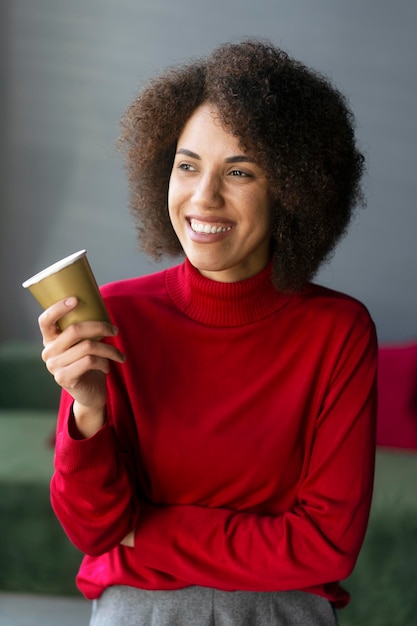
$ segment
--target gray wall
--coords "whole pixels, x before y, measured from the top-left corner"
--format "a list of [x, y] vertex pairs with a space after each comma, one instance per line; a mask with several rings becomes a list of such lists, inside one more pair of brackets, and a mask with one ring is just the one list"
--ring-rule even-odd
[[251, 35], [267, 37], [304, 62], [329, 74], [348, 96], [357, 117], [359, 141], [369, 160], [366, 182], [368, 207], [359, 211], [352, 228], [329, 263], [318, 276], [319, 282], [352, 294], [366, 303], [376, 322], [381, 342], [407, 341], [417, 336], [416, 244], [416, 113], [417, 3], [413, 0], [215, 0], [201, 2], [184, 0], [3, 0], [0, 11], [2, 140], [0, 253], [3, 278], [0, 339], [38, 339], [37, 321], [38, 306], [19, 285], [25, 278], [65, 255], [82, 248], [88, 249], [90, 261], [100, 283], [156, 270], [137, 249], [134, 230], [127, 206], [127, 192], [121, 160], [114, 147], [120, 115], [146, 79], [166, 66], [205, 53], [223, 41]]

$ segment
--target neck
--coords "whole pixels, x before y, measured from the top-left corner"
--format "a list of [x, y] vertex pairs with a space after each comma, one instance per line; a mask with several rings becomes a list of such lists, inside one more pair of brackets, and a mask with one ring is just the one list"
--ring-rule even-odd
[[238, 326], [252, 323], [270, 315], [287, 302], [289, 297], [276, 291], [271, 280], [271, 263], [260, 272], [253, 276], [244, 280], [236, 282], [224, 282], [213, 280], [202, 274], [186, 260], [183, 264], [167, 271], [166, 277], [167, 289], [170, 296], [180, 310], [194, 320], [204, 324], [229, 327]]

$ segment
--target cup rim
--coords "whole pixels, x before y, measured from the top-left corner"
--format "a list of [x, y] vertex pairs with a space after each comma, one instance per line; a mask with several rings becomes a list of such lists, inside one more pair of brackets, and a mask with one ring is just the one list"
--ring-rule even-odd
[[34, 284], [38, 283], [44, 279], [57, 272], [70, 265], [80, 258], [86, 255], [86, 250], [80, 250], [54, 263], [31, 277], [22, 283], [23, 288], [28, 288]]

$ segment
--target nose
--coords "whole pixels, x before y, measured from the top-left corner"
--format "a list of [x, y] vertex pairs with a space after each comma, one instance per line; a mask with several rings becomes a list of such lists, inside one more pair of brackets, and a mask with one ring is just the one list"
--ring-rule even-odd
[[222, 185], [220, 178], [217, 174], [210, 172], [206, 172], [197, 179], [193, 195], [193, 200], [196, 206], [202, 209], [220, 208], [223, 204]]

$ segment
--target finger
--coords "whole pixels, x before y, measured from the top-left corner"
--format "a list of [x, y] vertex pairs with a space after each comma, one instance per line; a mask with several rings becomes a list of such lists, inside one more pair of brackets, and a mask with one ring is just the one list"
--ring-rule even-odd
[[83, 321], [72, 324], [62, 332], [62, 341], [68, 345], [68, 347], [86, 339], [93, 339], [97, 341], [104, 337], [110, 337], [118, 335], [118, 329], [110, 323], [98, 320], [91, 320], [89, 321]]
[[[103, 358], [93, 355], [88, 355], [68, 366], [57, 369], [54, 374], [54, 377], [57, 384], [70, 392], [76, 389], [80, 382], [86, 375], [93, 371], [100, 372], [107, 374], [109, 370], [109, 363], [108, 359]], [[90, 392], [87, 389], [87, 394]]]
[[54, 375], [58, 369], [62, 369], [69, 366], [78, 361], [87, 357], [96, 358], [100, 358], [121, 363], [125, 362], [125, 356], [114, 346], [110, 344], [88, 339], [79, 342], [65, 350], [58, 350], [57, 345], [61, 340], [60, 336], [56, 341], [45, 348], [42, 353], [42, 357], [46, 364], [48, 370]]
[[58, 320], [62, 318], [66, 314], [77, 306], [78, 302], [77, 298], [73, 297], [70, 297], [59, 301], [49, 307], [39, 316], [38, 321], [41, 332], [43, 337], [44, 345], [50, 341], [54, 340], [61, 332], [57, 324]]
[[102, 337], [112, 337], [118, 334], [118, 329], [107, 322], [95, 321], [78, 322], [70, 326], [63, 331], [57, 330], [54, 337], [52, 329], [48, 335], [50, 338], [49, 342], [44, 338], [44, 349], [42, 353], [42, 358], [45, 362], [52, 357], [56, 356], [65, 352], [74, 346], [81, 343], [86, 340], [94, 340], [97, 345]]

